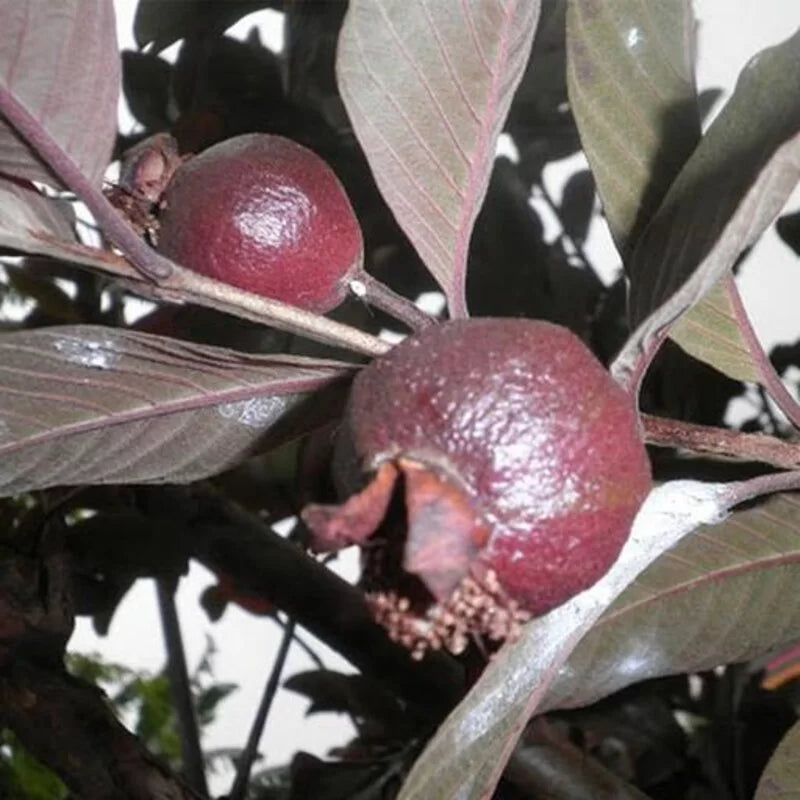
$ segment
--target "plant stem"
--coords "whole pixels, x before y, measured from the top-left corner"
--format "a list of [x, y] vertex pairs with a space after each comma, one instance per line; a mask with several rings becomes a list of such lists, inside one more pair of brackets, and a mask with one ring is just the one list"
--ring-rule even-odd
[[37, 154], [48, 168], [87, 206], [102, 229], [129, 259], [136, 269], [149, 279], [156, 281], [168, 278], [172, 272], [172, 264], [146, 244], [108, 200], [98, 188], [94, 186], [73, 160], [51, 136], [46, 129], [16, 98], [8, 89], [0, 85], [0, 112]]
[[200, 747], [199, 734], [183, 645], [179, 620], [174, 600], [175, 582], [159, 578], [156, 583], [159, 608], [164, 638], [168, 659], [167, 663], [170, 691], [176, 711], [181, 743], [181, 752], [187, 781], [199, 793], [208, 796], [202, 752]]
[[752, 434], [642, 414], [641, 418], [644, 429], [644, 439], [647, 443], [662, 447], [675, 447], [684, 448], [695, 452], [760, 462], [785, 469], [800, 469], [800, 443], [795, 444], [766, 434]]
[[730, 507], [768, 494], [800, 490], [800, 469], [795, 471], [775, 473], [756, 477], [748, 480], [732, 482], [726, 486], [726, 493]]
[[282, 673], [294, 636], [295, 621], [291, 618], [285, 623], [283, 636], [270, 674], [268, 679], [244, 749], [238, 760], [236, 776], [227, 800], [245, 800], [252, 766], [257, 755], [257, 750], [271, 706], [277, 691]]
[[342, 347], [367, 356], [379, 356], [389, 351], [393, 345], [362, 330], [311, 312], [234, 287], [193, 272], [171, 262], [173, 272], [169, 278], [157, 285], [145, 279], [126, 259], [116, 253], [80, 244], [66, 244], [57, 239], [58, 245], [73, 262], [100, 270], [118, 278], [119, 286], [131, 292], [153, 300], [180, 304], [191, 303], [263, 324], [336, 347]]
[[350, 282], [350, 289], [357, 296], [369, 304], [385, 312], [406, 325], [413, 331], [418, 331], [433, 324], [437, 321], [428, 314], [420, 309], [407, 298], [396, 293], [385, 284], [370, 275], [362, 269], [357, 277]]
[[339, 653], [364, 673], [380, 675], [383, 682], [404, 699], [414, 714], [428, 719], [446, 713], [464, 692], [463, 670], [457, 661], [442, 652], [429, 654], [423, 662], [413, 662], [405, 649], [389, 640], [384, 629], [374, 622], [361, 591], [346, 582], [294, 545], [273, 532], [262, 520], [217, 497], [208, 496], [203, 504], [201, 513], [189, 520], [187, 538], [192, 556], [213, 570], [231, 574], [239, 586], [282, 609], [311, 633]]
[[[317, 669], [323, 671], [327, 669], [322, 659], [308, 642], [302, 637], [295, 632], [293, 635], [293, 641], [307, 656], [312, 662]], [[276, 618], [276, 622], [285, 629], [288, 624]]]
[[553, 800], [564, 800], [568, 798], [612, 797], [618, 800], [650, 800], [634, 786], [615, 774], [600, 762], [554, 730], [546, 716], [533, 719], [511, 757], [504, 774], [504, 779], [510, 782], [526, 797], [547, 797]]

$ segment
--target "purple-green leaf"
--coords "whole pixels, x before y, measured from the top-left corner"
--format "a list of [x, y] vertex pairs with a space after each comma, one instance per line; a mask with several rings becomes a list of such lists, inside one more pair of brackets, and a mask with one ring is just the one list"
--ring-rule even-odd
[[[93, 184], [99, 185], [108, 162], [116, 133], [116, 117], [120, 83], [120, 61], [117, 47], [113, 4], [107, 0], [60, 0], [54, 3], [37, 0], [0, 0], [0, 94], [23, 107], [52, 137]], [[0, 173], [60, 186], [60, 182], [0, 114]]]
[[398, 799], [411, 800], [418, 797], [456, 797], [460, 800], [477, 800], [490, 797], [510, 754], [530, 717], [546, 697], [561, 668], [577, 644], [609, 605], [646, 566], [702, 523], [716, 522], [732, 502], [724, 485], [675, 480], [653, 490], [638, 515], [628, 541], [615, 565], [596, 585], [526, 626], [519, 641], [500, 650], [466, 697], [442, 725], [414, 766]]
[[354, 368], [344, 363], [283, 355], [257, 356], [130, 331], [94, 326], [64, 326], [10, 333], [0, 337], [0, 496], [60, 485], [119, 482], [188, 482], [222, 471], [267, 446], [328, 421], [336, 412], [339, 391]]
[[798, 800], [800, 796], [800, 722], [796, 722], [785, 735], [770, 759], [760, 779], [753, 800]]
[[33, 255], [47, 256], [80, 265], [107, 270], [111, 269], [122, 261], [120, 257], [111, 251], [87, 246], [78, 242], [74, 229], [74, 210], [68, 201], [45, 196], [31, 182], [13, 178], [5, 179], [0, 178], [0, 247]]
[[625, 260], [700, 138], [700, 118], [694, 78], [694, 18], [689, 0], [569, 0], [567, 21], [568, 83], [570, 101], [613, 238]]
[[795, 426], [800, 427], [800, 407], [780, 379], [759, 341], [748, 316], [732, 274], [728, 272], [709, 293], [674, 325], [670, 331], [670, 337], [691, 355], [711, 365], [724, 374], [736, 380], [759, 383], [765, 387], [778, 405]]
[[797, 100], [797, 87], [800, 83], [800, 30], [789, 39], [756, 55], [742, 72], [733, 95], [714, 122], [674, 182], [655, 217], [639, 239], [627, 268], [630, 281], [629, 312], [632, 324], [638, 326], [611, 368], [619, 381], [631, 385], [637, 382], [649, 358], [672, 324], [703, 297], [732, 266], [742, 251], [754, 242], [777, 215], [800, 177], [800, 104]]
[[487, 189], [497, 141], [515, 91], [527, 63], [539, 14], [540, 0], [462, 0], [442, 3], [429, 0], [351, 0], [340, 36], [337, 63], [338, 85], [354, 128], [381, 191], [399, 223], [446, 294], [452, 317], [466, 317], [465, 280], [468, 247], [473, 225]]
[[0, 180], [0, 247], [33, 254], [47, 255], [65, 259], [64, 247], [77, 243], [69, 210], [62, 202], [44, 196], [30, 183], [20, 180]]
[[632, 683], [658, 676], [698, 671], [726, 663], [743, 661], [800, 638], [800, 594], [796, 590], [800, 576], [800, 500], [796, 494], [776, 495], [753, 509], [735, 512], [725, 522], [696, 531], [654, 562], [611, 606], [573, 652], [543, 702], [540, 710], [586, 705]]

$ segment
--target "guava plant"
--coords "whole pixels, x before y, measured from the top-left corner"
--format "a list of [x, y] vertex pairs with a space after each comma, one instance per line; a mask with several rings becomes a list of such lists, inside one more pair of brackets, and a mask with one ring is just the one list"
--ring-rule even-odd
[[[174, 605], [175, 588], [193, 558], [218, 575], [199, 603], [213, 621], [232, 603], [284, 625], [283, 640], [249, 733], [236, 754], [231, 798], [767, 797], [800, 790], [792, 769], [800, 739], [795, 641], [800, 640], [798, 503], [800, 411], [789, 376], [800, 359], [793, 343], [764, 353], [739, 295], [735, 275], [754, 244], [782, 212], [800, 176], [800, 31], [754, 57], [714, 119], [706, 120], [716, 93], [698, 93], [694, 73], [694, 16], [690, 0], [549, 0], [418, 3], [396, 0], [139, 3], [133, 29], [139, 50], [118, 53], [112, 4], [104, 0], [0, 0], [0, 288], [0, 722], [15, 749], [0, 750], [0, 790], [22, 750], [58, 775], [46, 785], [82, 798], [208, 797], [207, 775]], [[76, 615], [88, 615], [103, 632], [133, 581], [156, 579], [180, 742], [180, 768], [174, 771], [120, 724], [94, 687], [65, 669], [64, 654]], [[311, 709], [350, 713], [358, 736], [326, 762], [299, 752], [288, 766], [252, 771], [286, 656], [302, 626], [352, 662], [356, 676], [321, 669], [289, 677], [283, 687], [311, 698]], [[267, 6], [283, 13], [285, 48], [276, 55], [254, 33], [241, 42], [224, 32], [247, 13]], [[618, 277], [610, 286], [584, 248], [591, 227], [604, 225], [616, 244]], [[352, 545], [361, 549], [361, 582], [351, 587], [327, 568], [328, 554]], [[546, 167], [582, 150], [588, 160], [554, 196]], [[724, 425], [725, 408], [748, 384], [758, 402], [741, 429]], [[776, 228], [788, 246], [800, 253], [798, 215], [785, 212]], [[120, 86], [140, 127], [120, 134], [115, 120]], [[435, 291], [445, 304], [440, 314], [425, 313], [420, 296]], [[130, 317], [135, 298], [158, 306], [142, 321]], [[270, 528], [282, 518], [295, 521], [287, 540]], [[516, 155], [496, 157], [502, 132]], [[544, 207], [560, 232], [544, 236]], [[180, 40], [174, 64], [160, 54]]]

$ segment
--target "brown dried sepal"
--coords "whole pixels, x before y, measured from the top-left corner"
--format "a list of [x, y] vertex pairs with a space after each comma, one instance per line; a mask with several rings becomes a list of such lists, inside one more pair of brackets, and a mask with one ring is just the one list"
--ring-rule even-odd
[[302, 510], [301, 517], [312, 533], [311, 548], [319, 553], [335, 551], [354, 544], [363, 545], [377, 529], [386, 514], [399, 473], [393, 463], [387, 461], [380, 465], [374, 477], [363, 490], [353, 495], [344, 504], [336, 505], [310, 504]]
[[390, 638], [408, 649], [415, 660], [421, 660], [429, 650], [445, 649], [457, 656], [468, 647], [471, 636], [484, 636], [494, 642], [517, 640], [522, 625], [530, 619], [530, 614], [522, 610], [502, 589], [494, 572], [486, 571], [480, 577], [469, 575], [463, 578], [447, 598], [432, 605], [422, 614], [414, 613], [409, 599], [391, 591], [370, 593], [367, 598], [375, 620], [387, 629]]
[[175, 172], [185, 159], [179, 154], [176, 140], [170, 134], [160, 133], [145, 139], [123, 153], [120, 162], [120, 174], [118, 184], [104, 190], [106, 197], [126, 218], [139, 235], [146, 236], [152, 245], [157, 244], [159, 224], [158, 212], [164, 192]]
[[186, 158], [179, 154], [177, 142], [170, 134], [159, 133], [143, 140], [123, 153], [120, 166], [119, 186], [133, 197], [154, 205], [160, 203], [165, 190], [175, 172]]
[[[531, 617], [502, 588], [495, 573], [480, 564], [480, 553], [487, 543], [491, 532], [461, 487], [437, 470], [405, 457], [383, 463], [367, 486], [340, 505], [308, 505], [301, 516], [312, 532], [312, 549], [321, 552], [337, 550], [352, 544], [361, 545], [364, 557], [362, 580], [377, 587], [366, 596], [375, 620], [388, 630], [390, 638], [407, 648], [414, 659], [421, 659], [428, 650], [445, 649], [456, 655], [466, 650], [472, 635], [496, 642], [517, 638], [521, 625]], [[405, 526], [384, 520], [400, 475], [402, 474], [406, 515]]]
[[471, 505], [465, 493], [451, 481], [420, 463], [401, 458], [398, 464], [405, 478], [405, 498], [408, 526], [402, 566], [406, 571], [419, 577], [437, 601], [443, 601], [454, 592], [463, 578], [468, 575], [471, 566], [489, 539], [489, 529]]

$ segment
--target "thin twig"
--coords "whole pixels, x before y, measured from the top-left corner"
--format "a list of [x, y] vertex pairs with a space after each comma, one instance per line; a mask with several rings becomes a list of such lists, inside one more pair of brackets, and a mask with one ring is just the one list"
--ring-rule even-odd
[[204, 795], [208, 795], [202, 751], [200, 745], [199, 734], [177, 611], [174, 598], [174, 582], [159, 578], [156, 582], [159, 608], [168, 660], [167, 665], [171, 695], [176, 712], [181, 743], [181, 750], [186, 779], [195, 790]]
[[258, 747], [270, 709], [278, 688], [282, 672], [293, 640], [295, 624], [294, 620], [290, 618], [286, 622], [282, 639], [258, 709], [251, 728], [246, 745], [237, 762], [237, 770], [233, 785], [227, 800], [245, 800], [252, 767], [257, 755]]
[[217, 493], [208, 490], [144, 486], [141, 491], [151, 511], [145, 519], [151, 527], [168, 526], [172, 536], [185, 540], [186, 552], [213, 571], [230, 575], [242, 591], [263, 599], [292, 617], [310, 633], [342, 656], [362, 673], [380, 675], [382, 684], [403, 699], [411, 714], [428, 722], [447, 712], [462, 697], [465, 685], [463, 667], [451, 656], [441, 652], [430, 653], [422, 662], [411, 661], [406, 649], [390, 640], [384, 629], [374, 621], [363, 593], [277, 533], [257, 515], [248, 512]]
[[[308, 657], [319, 670], [326, 670], [327, 668], [324, 662], [309, 643], [302, 637], [295, 633], [293, 639], [295, 643]], [[275, 620], [283, 627], [285, 627], [285, 623], [278, 619]]]
[[702, 425], [642, 414], [641, 418], [643, 425], [645, 442], [656, 446], [682, 448], [695, 452], [748, 461], [755, 461], [786, 469], [800, 469], [800, 443], [793, 443], [766, 434], [748, 433]]
[[102, 250], [57, 242], [65, 251], [88, 252], [93, 266], [136, 282], [138, 291], [144, 295], [179, 302], [191, 301], [285, 330], [373, 356], [388, 351], [390, 345], [357, 329], [289, 305], [255, 295], [193, 273], [180, 267], [151, 248], [133, 229], [46, 130], [14, 96], [8, 89], [0, 86], [0, 112], [35, 151], [50, 170], [85, 203], [103, 231], [126, 256], [130, 264]]
[[192, 303], [328, 344], [349, 349], [367, 356], [379, 356], [389, 351], [392, 345], [359, 329], [285, 303], [260, 296], [193, 272], [171, 262], [173, 271], [170, 277], [158, 285], [144, 279], [125, 258], [114, 253], [96, 248], [54, 240], [64, 253], [79, 265], [95, 268], [118, 278], [121, 287], [152, 300], [182, 304]]
[[383, 311], [406, 325], [413, 331], [417, 331], [434, 324], [436, 320], [417, 306], [407, 298], [395, 292], [385, 284], [362, 270], [355, 279], [350, 282], [350, 288], [353, 293], [367, 303]]
[[727, 485], [725, 491], [730, 506], [737, 505], [759, 497], [763, 495], [791, 491], [796, 491], [800, 489], [800, 470], [787, 472], [773, 473], [746, 480], [733, 482]]
[[538, 717], [529, 725], [524, 736], [514, 750], [504, 774], [504, 779], [512, 784], [526, 797], [546, 797], [550, 800], [568, 800], [573, 798], [603, 797], [618, 800], [649, 800], [646, 795], [607, 768], [599, 761], [573, 744], [568, 738], [557, 733], [545, 717]]
[[20, 103], [9, 89], [0, 85], [0, 112], [32, 148], [50, 170], [85, 203], [104, 232], [128, 257], [137, 270], [147, 278], [156, 281], [168, 278], [172, 271], [171, 262], [149, 247], [100, 191], [87, 177], [73, 160], [51, 136], [44, 126]]

